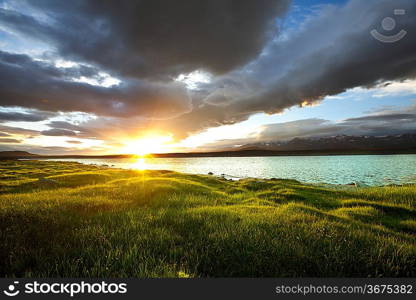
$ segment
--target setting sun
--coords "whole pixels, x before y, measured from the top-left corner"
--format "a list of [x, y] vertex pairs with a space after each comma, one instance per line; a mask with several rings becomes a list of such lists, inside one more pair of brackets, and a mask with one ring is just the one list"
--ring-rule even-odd
[[142, 156], [154, 153], [162, 153], [167, 152], [172, 149], [172, 140], [173, 140], [171, 136], [155, 135], [150, 135], [144, 137], [133, 140], [128, 141], [123, 144], [126, 145], [122, 148], [122, 152], [128, 154], [133, 154], [137, 155]]

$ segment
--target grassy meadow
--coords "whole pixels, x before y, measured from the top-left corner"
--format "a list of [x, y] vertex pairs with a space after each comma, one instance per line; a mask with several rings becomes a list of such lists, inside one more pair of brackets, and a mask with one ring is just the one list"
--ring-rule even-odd
[[0, 161], [0, 277], [292, 277], [416, 277], [416, 186], [362, 187], [309, 185], [292, 180], [272, 179], [268, 180], [250, 179], [232, 181], [207, 175], [192, 175], [166, 171], [139, 171], [115, 169], [68, 162], [26, 161]]

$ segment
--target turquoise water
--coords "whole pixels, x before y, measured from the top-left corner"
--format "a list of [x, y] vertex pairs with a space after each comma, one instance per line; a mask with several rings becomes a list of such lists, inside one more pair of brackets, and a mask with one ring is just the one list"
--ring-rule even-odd
[[266, 178], [282, 178], [295, 179], [303, 182], [312, 183], [346, 184], [354, 182], [366, 185], [378, 185], [412, 183], [416, 183], [416, 155], [344, 155], [340, 156], [290, 156], [268, 157], [223, 157], [201, 158], [167, 158], [125, 159], [60, 159], [67, 161], [75, 161], [88, 164], [104, 164], [115, 167], [134, 169], [155, 169], [172, 170], [186, 173], [205, 174], [211, 171], [215, 175], [224, 174], [228, 177], [241, 178], [247, 177]]

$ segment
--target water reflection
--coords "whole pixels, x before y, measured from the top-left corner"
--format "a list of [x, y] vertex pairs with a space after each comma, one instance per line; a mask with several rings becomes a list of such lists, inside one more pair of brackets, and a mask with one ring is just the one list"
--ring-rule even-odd
[[157, 158], [149, 156], [139, 156], [133, 159], [129, 158], [119, 159], [55, 159], [66, 161], [76, 161], [88, 164], [108, 165], [114, 167], [139, 170], [169, 170], [186, 173], [205, 174], [212, 173], [216, 175], [226, 174], [228, 177], [289, 178], [312, 183], [348, 184], [354, 182], [370, 185], [416, 183], [416, 155], [359, 155], [325, 156], [255, 157], [212, 157], [190, 158]]
[[146, 161], [144, 157], [137, 157], [131, 164], [131, 169], [141, 170], [145, 170], [149, 168], [148, 163], [147, 165]]

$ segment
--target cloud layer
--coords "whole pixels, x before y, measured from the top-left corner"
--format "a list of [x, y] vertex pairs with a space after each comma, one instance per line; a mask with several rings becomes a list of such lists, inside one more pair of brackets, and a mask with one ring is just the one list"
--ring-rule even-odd
[[236, 145], [240, 146], [258, 143], [271, 143], [286, 142], [296, 138], [315, 138], [337, 136], [341, 135], [354, 136], [379, 136], [398, 135], [406, 133], [416, 133], [416, 103], [410, 106], [401, 109], [391, 110], [382, 110], [365, 115], [361, 117], [353, 118], [349, 118], [336, 122], [318, 118], [302, 119], [293, 121], [263, 125], [261, 129], [247, 138], [233, 139], [219, 141], [206, 146], [207, 151], [217, 148], [229, 148]]
[[[94, 138], [104, 138], [102, 132], [139, 131], [155, 128], [172, 134], [179, 139], [211, 127], [240, 122], [259, 112], [273, 114], [295, 105], [305, 105], [318, 102], [326, 96], [338, 94], [355, 87], [369, 88], [386, 81], [398, 81], [416, 77], [416, 40], [412, 36], [416, 31], [416, 2], [412, 0], [351, 0], [341, 6], [330, 5], [323, 8], [297, 28], [288, 30], [281, 36], [277, 21], [284, 18], [290, 5], [289, 0], [222, 0], [204, 1], [186, 0], [172, 1], [146, 0], [138, 1], [80, 0], [68, 1], [41, 0], [21, 2], [10, 8], [0, 8], [0, 26], [23, 39], [41, 40], [53, 49], [41, 57], [0, 51], [0, 106], [36, 109], [39, 113], [0, 112], [0, 121], [44, 121], [58, 112], [80, 111], [96, 115], [100, 118], [78, 127], [70, 123], [49, 123], [50, 129], [36, 133], [43, 135]], [[409, 34], [396, 44], [386, 44], [374, 39], [369, 33], [373, 28], [384, 34], [393, 34], [381, 28], [381, 22], [385, 16], [393, 16], [397, 23], [396, 29], [405, 29]], [[210, 82], [198, 84], [197, 89], [189, 90], [184, 83], [174, 80], [181, 74], [186, 74], [200, 69], [212, 75]], [[377, 116], [363, 119], [350, 119], [343, 122], [368, 130], [380, 126], [388, 126]], [[388, 127], [399, 129], [414, 121], [413, 115], [402, 114], [390, 117]], [[332, 127], [323, 120], [309, 120], [308, 123], [290, 124], [302, 128], [315, 128], [319, 131], [331, 131]], [[109, 86], [91, 84], [91, 80], [102, 82], [104, 74], [118, 78], [121, 82]], [[69, 67], [60, 67], [55, 63], [57, 59], [76, 62]], [[394, 16], [392, 11], [397, 8], [406, 9], [406, 15]], [[20, 131], [3, 127], [3, 134]], [[286, 129], [280, 126], [277, 131], [283, 135]]]
[[363, 136], [377, 136], [394, 135], [411, 132], [416, 132], [416, 104], [401, 111], [386, 111], [355, 118], [350, 118], [337, 122], [333, 122], [323, 119], [306, 119], [283, 123], [271, 124], [265, 126], [258, 139], [262, 141], [283, 141], [291, 139], [295, 137], [322, 137], [340, 135]]
[[[242, 69], [220, 77], [205, 87], [205, 100], [191, 112], [179, 118], [179, 124], [184, 124], [184, 130], [192, 131], [195, 127], [196, 120], [200, 120], [199, 126], [214, 126], [242, 121], [254, 113], [263, 112], [271, 114], [278, 113], [291, 106], [311, 104], [319, 101], [326, 96], [338, 94], [355, 87], [372, 87], [381, 82], [392, 80], [403, 80], [416, 77], [416, 39], [410, 37], [411, 32], [416, 32], [416, 2], [409, 0], [390, 1], [384, 0], [378, 1], [373, 0], [365, 1], [352, 0], [342, 7], [329, 7], [320, 12], [318, 16], [306, 22], [303, 29], [284, 39], [278, 39], [265, 48], [265, 54]], [[393, 14], [393, 9], [401, 6], [408, 12], [397, 20], [397, 27], [407, 29], [409, 36], [394, 44], [386, 44], [374, 39], [370, 34], [370, 30], [374, 28], [380, 29], [383, 18]]]
[[290, 1], [286, 0], [261, 0], [257, 1], [243, 0], [238, 1], [230, 0], [197, 1], [191, 0], [168, 1], [158, 0], [131, 0], [113, 1], [109, 0], [69, 1], [42, 0], [30, 3], [36, 9], [47, 12], [52, 19], [53, 27], [26, 16], [8, 13], [3, 16], [5, 22], [9, 23], [23, 33], [29, 33], [45, 39], [57, 47], [61, 55], [83, 61], [87, 61], [129, 77], [169, 77], [199, 69], [206, 69], [214, 73], [223, 73], [245, 64], [259, 53], [270, 36], [275, 33], [274, 19], [285, 12]]

